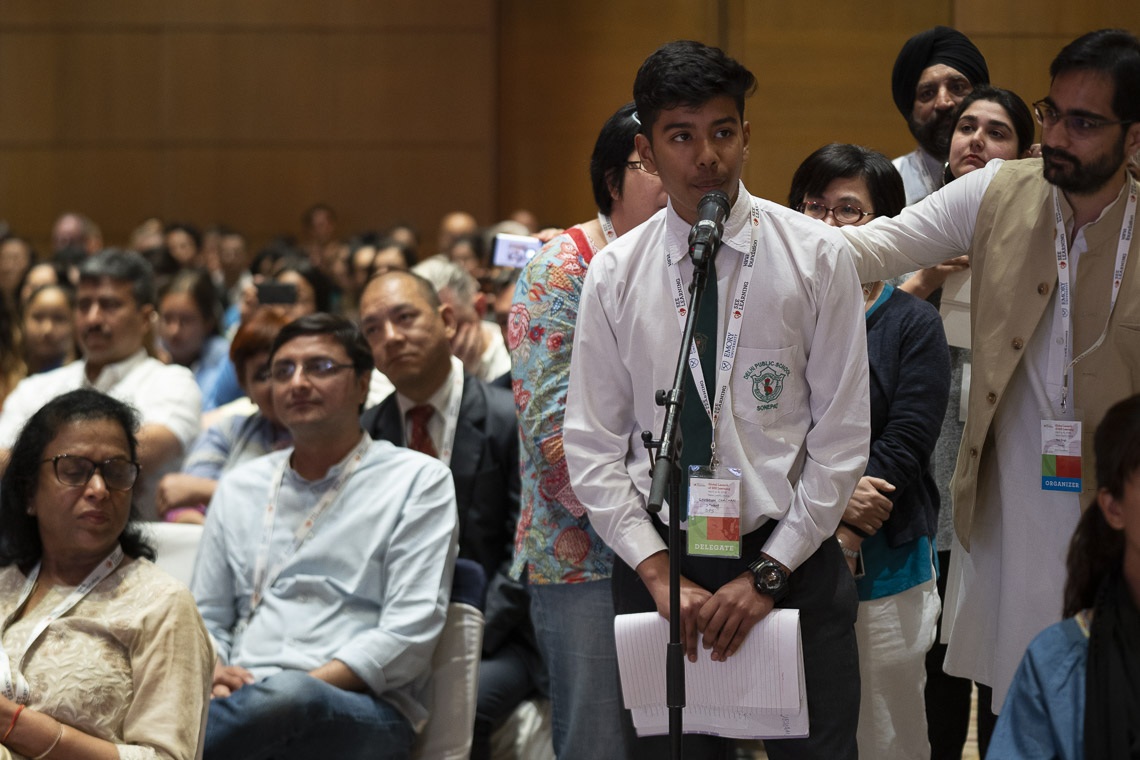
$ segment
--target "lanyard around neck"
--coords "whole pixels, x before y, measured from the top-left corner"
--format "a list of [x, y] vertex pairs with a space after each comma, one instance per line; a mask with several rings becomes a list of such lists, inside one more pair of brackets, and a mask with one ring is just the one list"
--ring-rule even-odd
[[598, 214], [598, 220], [604, 233], [607, 245], [615, 241], [618, 236], [613, 225], [611, 218], [607, 215], [600, 212]]
[[1068, 241], [1060, 199], [1060, 194], [1055, 186], [1052, 190], [1055, 214], [1056, 233], [1055, 237], [1058, 278], [1058, 296], [1062, 322], [1065, 366], [1062, 377], [1060, 403], [1062, 412], [1067, 412], [1070, 374], [1075, 365], [1101, 346], [1107, 336], [1110, 320], [1119, 295], [1132, 238], [1137, 206], [1137, 183], [1128, 178], [1128, 198], [1119, 238], [1115, 262], [1108, 314], [1104, 328], [1095, 343], [1076, 357], [1072, 359], [1072, 315], [1071, 270]]
[[[758, 228], [760, 215], [759, 202], [753, 198], [751, 206], [751, 243], [749, 253], [743, 257], [733, 300], [731, 317], [727, 326], [724, 346], [716, 375], [717, 391], [715, 402], [711, 405], [700, 357], [694, 340], [689, 349], [689, 367], [701, 401], [712, 426], [712, 458], [715, 465], [716, 441], [716, 429], [722, 410], [736, 356], [745, 307], [754, 270], [759, 240]], [[667, 261], [673, 281], [675, 309], [682, 334], [684, 330], [689, 301], [678, 264], [681, 257], [674, 261], [671, 254]], [[716, 340], [716, 334], [709, 339]]]
[[349, 478], [359, 465], [372, 441], [366, 432], [349, 455], [347, 461], [332, 487], [328, 490], [294, 531], [293, 542], [287, 551], [270, 567], [269, 560], [274, 524], [277, 511], [280, 488], [289, 467], [289, 457], [285, 456], [271, 483], [267, 503], [263, 517], [261, 539], [255, 563], [254, 580], [246, 621], [250, 619], [262, 601], [265, 590], [274, 583], [285, 567], [310, 535], [317, 521], [339, 496]]
[[[26, 642], [22, 658], [14, 669], [0, 642], [0, 689], [7, 698], [21, 704], [26, 704], [30, 696], [30, 687], [20, 672], [32, 646], [44, 632], [50, 624], [68, 612], [92, 591], [101, 582], [115, 571], [125, 557], [122, 548], [117, 544], [110, 554], [101, 561], [74, 590], [33, 627]], [[5, 620], [1, 630], [6, 630], [27, 603], [33, 592], [42, 566], [38, 562], [27, 578], [14, 611]]]

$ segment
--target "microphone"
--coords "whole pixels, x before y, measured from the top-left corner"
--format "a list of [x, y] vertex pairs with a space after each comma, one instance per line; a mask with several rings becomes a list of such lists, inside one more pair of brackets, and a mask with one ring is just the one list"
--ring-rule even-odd
[[713, 256], [720, 245], [724, 223], [730, 213], [730, 205], [728, 195], [720, 190], [713, 190], [703, 196], [698, 205], [698, 218], [691, 230], [688, 241], [689, 245], [689, 253], [695, 266], [701, 265], [707, 257]]

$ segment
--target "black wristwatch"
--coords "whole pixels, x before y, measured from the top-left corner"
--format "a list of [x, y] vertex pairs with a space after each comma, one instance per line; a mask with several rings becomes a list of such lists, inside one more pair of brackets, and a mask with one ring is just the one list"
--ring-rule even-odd
[[780, 603], [787, 594], [789, 589], [788, 584], [788, 576], [784, 569], [777, 563], [765, 557], [761, 558], [750, 564], [749, 568], [753, 574], [755, 587], [759, 593], [771, 596], [776, 604]]

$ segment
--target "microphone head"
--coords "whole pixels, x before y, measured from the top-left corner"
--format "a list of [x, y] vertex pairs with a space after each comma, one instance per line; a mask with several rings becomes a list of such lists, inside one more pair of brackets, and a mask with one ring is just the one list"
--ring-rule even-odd
[[701, 199], [698, 205], [698, 218], [720, 220], [727, 218], [730, 212], [730, 204], [728, 195], [723, 190], [714, 190], [705, 194]]

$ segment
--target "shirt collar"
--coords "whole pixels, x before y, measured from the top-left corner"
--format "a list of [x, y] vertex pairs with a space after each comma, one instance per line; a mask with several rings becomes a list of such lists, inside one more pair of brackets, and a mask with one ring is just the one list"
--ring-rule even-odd
[[371, 437], [366, 431], [362, 431], [360, 441], [340, 460], [329, 468], [324, 477], [314, 481], [307, 480], [297, 473], [291, 464], [294, 451], [290, 450], [287, 456], [290, 463], [286, 470], [287, 476], [296, 484], [304, 484], [311, 487], [317, 487], [331, 482], [338, 477], [353, 457], [359, 447], [364, 446], [366, 442], [371, 443]]
[[84, 361], [83, 382], [86, 387], [92, 387], [102, 392], [106, 392], [115, 386], [125, 377], [149, 357], [144, 349], [140, 348], [139, 350], [122, 361], [106, 365], [93, 382], [87, 381], [86, 368], [86, 360]]
[[[442, 414], [448, 407], [451, 397], [454, 377], [456, 373], [463, 374], [463, 363], [456, 357], [451, 355], [450, 360], [451, 366], [450, 371], [440, 386], [425, 403], [429, 405], [438, 413]], [[401, 417], [401, 420], [405, 419], [408, 411], [419, 404], [397, 391], [396, 398]]]
[[[752, 197], [746, 189], [742, 181], [738, 181], [737, 197], [725, 222], [722, 237], [722, 246], [727, 247], [739, 253], [744, 253], [750, 249], [752, 231], [750, 223]], [[688, 256], [688, 238], [692, 226], [678, 215], [669, 200], [666, 216], [667, 224], [667, 249], [671, 260], [677, 262]]]

